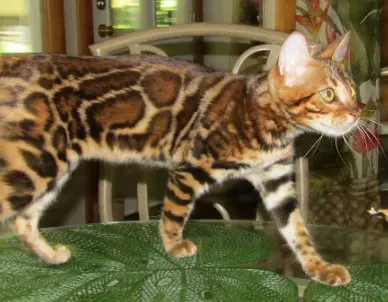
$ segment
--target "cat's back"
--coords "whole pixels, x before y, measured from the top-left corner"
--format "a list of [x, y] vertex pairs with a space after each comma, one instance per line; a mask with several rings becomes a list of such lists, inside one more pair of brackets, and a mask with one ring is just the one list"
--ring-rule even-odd
[[[75, 57], [58, 54], [38, 54], [34, 55], [26, 55], [4, 56], [0, 57], [0, 111], [22, 109], [23, 105], [30, 96], [39, 95], [51, 100], [55, 103], [59, 103], [70, 94], [77, 98], [79, 102], [101, 99], [106, 94], [113, 94], [117, 91], [128, 89], [136, 85], [154, 84], [161, 75], [170, 79], [199, 77], [207, 72], [204, 67], [187, 62], [175, 60], [158, 56], [149, 56], [135, 55], [108, 57], [101, 57], [87, 56]], [[142, 76], [150, 72], [155, 76], [145, 77], [148, 81], [142, 81]]]
[[100, 150], [94, 151], [95, 147], [116, 150], [116, 144], [137, 152], [142, 152], [149, 142], [157, 150], [160, 144], [167, 140], [165, 149], [173, 150], [181, 148], [179, 134], [185, 129], [189, 131], [194, 121], [193, 117], [199, 109], [202, 97], [206, 91], [224, 78], [223, 73], [211, 72], [206, 68], [192, 63], [159, 56], [147, 56], [137, 55], [106, 57], [73, 57], [56, 54], [39, 54], [37, 55], [5, 56], [0, 58], [0, 137], [3, 142], [22, 142], [31, 144], [37, 149], [50, 142], [56, 150], [62, 145], [68, 148], [73, 146], [78, 153], [85, 153], [80, 149], [86, 149], [93, 145], [93, 154], [97, 154]]
[[73, 80], [116, 71], [133, 69], [146, 70], [150, 68], [161, 69], [167, 69], [180, 74], [187, 73], [187, 74], [204, 75], [212, 70], [203, 66], [183, 60], [177, 60], [172, 58], [155, 55], [130, 55], [102, 57], [94, 56], [81, 56], [77, 57], [60, 54], [32, 54], [28, 55], [10, 55], [0, 56], [0, 79], [20, 78], [31, 82], [45, 76], [50, 77], [56, 77], [64, 79], [73, 79]]
[[[202, 66], [188, 62], [154, 55], [130, 55], [105, 57], [87, 56], [75, 57], [58, 54], [37, 54], [35, 55], [26, 55], [4, 56], [0, 57], [0, 102], [4, 98], [20, 102], [31, 93], [38, 91], [45, 94], [55, 102], [56, 100], [53, 96], [57, 93], [67, 94], [70, 90], [78, 94], [78, 98], [82, 101], [84, 98], [88, 100], [97, 99], [109, 91], [114, 91], [122, 89], [128, 89], [135, 85], [144, 86], [157, 83], [157, 78], [164, 77], [172, 80], [177, 79], [181, 82], [204, 76], [208, 73], [208, 69]], [[146, 77], [149, 72], [153, 77]]]

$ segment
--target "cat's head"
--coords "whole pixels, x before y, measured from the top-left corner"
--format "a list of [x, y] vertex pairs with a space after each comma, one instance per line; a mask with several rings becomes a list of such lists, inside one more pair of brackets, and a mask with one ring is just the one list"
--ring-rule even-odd
[[287, 39], [281, 47], [277, 64], [274, 69], [276, 92], [280, 101], [294, 123], [299, 129], [315, 131], [333, 136], [340, 136], [348, 132], [356, 126], [360, 117], [360, 110], [356, 103], [355, 84], [344, 69], [343, 62], [349, 43], [349, 34], [335, 42], [318, 55], [313, 57], [310, 53], [306, 40], [301, 33], [294, 32]]

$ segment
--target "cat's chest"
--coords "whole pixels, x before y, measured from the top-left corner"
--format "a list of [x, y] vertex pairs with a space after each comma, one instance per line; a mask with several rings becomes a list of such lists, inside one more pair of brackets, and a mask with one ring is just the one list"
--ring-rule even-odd
[[294, 148], [292, 144], [287, 145], [287, 146], [270, 150], [247, 150], [236, 156], [232, 156], [222, 159], [204, 158], [200, 166], [206, 167], [207, 170], [211, 170], [212, 175], [219, 183], [229, 178], [240, 178], [250, 174], [258, 174], [278, 162], [291, 161], [294, 154]]

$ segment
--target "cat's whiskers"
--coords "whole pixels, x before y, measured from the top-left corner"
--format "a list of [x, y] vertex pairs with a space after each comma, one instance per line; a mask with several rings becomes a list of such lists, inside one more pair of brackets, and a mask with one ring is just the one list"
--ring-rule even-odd
[[343, 136], [344, 141], [349, 148], [352, 152], [357, 154], [359, 153], [355, 151], [351, 146], [346, 139], [346, 136]]
[[372, 135], [376, 138], [376, 134], [372, 132], [371, 131], [367, 126], [367, 123], [370, 122], [380, 127], [388, 130], [388, 126], [385, 125], [375, 120], [375, 119], [364, 117], [364, 118], [360, 120], [360, 121]]
[[[335, 146], [338, 154], [340, 158], [344, 165], [344, 166], [349, 173], [350, 171], [350, 169], [346, 162], [342, 156], [338, 146], [338, 139], [339, 138], [335, 137]], [[345, 139], [344, 136], [343, 139]]]
[[354, 143], [354, 139], [352, 131], [351, 133], [348, 133], [344, 135], [343, 139], [345, 139], [345, 138], [349, 140], [352, 145]]
[[149, 220], [159, 220], [161, 217], [161, 213], [157, 215], [153, 215], [149, 216]]
[[319, 141], [316, 147], [311, 155], [312, 158], [318, 149], [319, 148], [319, 144], [320, 144], [324, 136], [323, 133], [319, 139]]
[[160, 209], [159, 209], [155, 211], [155, 215], [149, 215], [149, 220], [157, 219], [155, 220], [161, 219], [163, 210], [161, 207]]
[[305, 159], [314, 148], [314, 151], [311, 156], [312, 157], [315, 153], [318, 148], [319, 145], [322, 140], [322, 139], [324, 135], [323, 133], [315, 142], [311, 147], [306, 153], [303, 157], [304, 157]]
[[368, 117], [362, 117], [361, 121], [365, 122], [364, 120], [368, 121], [369, 122], [373, 123], [380, 127], [388, 130], [388, 126], [387, 126], [372, 118]]
[[[381, 144], [378, 136], [370, 130], [365, 121], [361, 120], [360, 119], [360, 124], [358, 127], [359, 130], [363, 132], [367, 139], [368, 138], [373, 137], [373, 138], [377, 143], [385, 158], [387, 159], [387, 156]], [[373, 122], [377, 125], [381, 124], [376, 121], [372, 119], [371, 119], [368, 121]], [[367, 144], [367, 142], [366, 141], [366, 146], [369, 147]]]
[[363, 140], [366, 147], [369, 148], [368, 142], [368, 138], [369, 136], [367, 132], [366, 134], [365, 128], [364, 130], [365, 126], [363, 123], [363, 121], [359, 121], [361, 122], [357, 125], [357, 131], [358, 129]]

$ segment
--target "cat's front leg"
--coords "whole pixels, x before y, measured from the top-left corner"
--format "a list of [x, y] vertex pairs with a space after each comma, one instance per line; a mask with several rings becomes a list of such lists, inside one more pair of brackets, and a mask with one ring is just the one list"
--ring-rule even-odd
[[193, 242], [183, 239], [183, 230], [185, 225], [194, 206], [195, 199], [206, 190], [207, 186], [211, 184], [213, 180], [206, 171], [200, 168], [188, 167], [182, 167], [170, 172], [167, 187], [167, 191], [164, 200], [164, 204], [160, 224], [160, 232], [163, 244], [166, 252], [175, 257], [184, 257], [194, 255], [197, 251], [197, 247]]
[[255, 187], [259, 189], [263, 198], [265, 206], [274, 218], [281, 233], [293, 251], [296, 255], [304, 270], [312, 279], [325, 284], [336, 286], [345, 285], [349, 283], [351, 279], [349, 274], [346, 268], [340, 265], [330, 264], [323, 260], [314, 247], [312, 239], [307, 230], [299, 209], [296, 194], [295, 185], [291, 178], [294, 171], [294, 165], [290, 163], [288, 164], [276, 164], [266, 169], [262, 174], [258, 175], [252, 174], [247, 177]]

